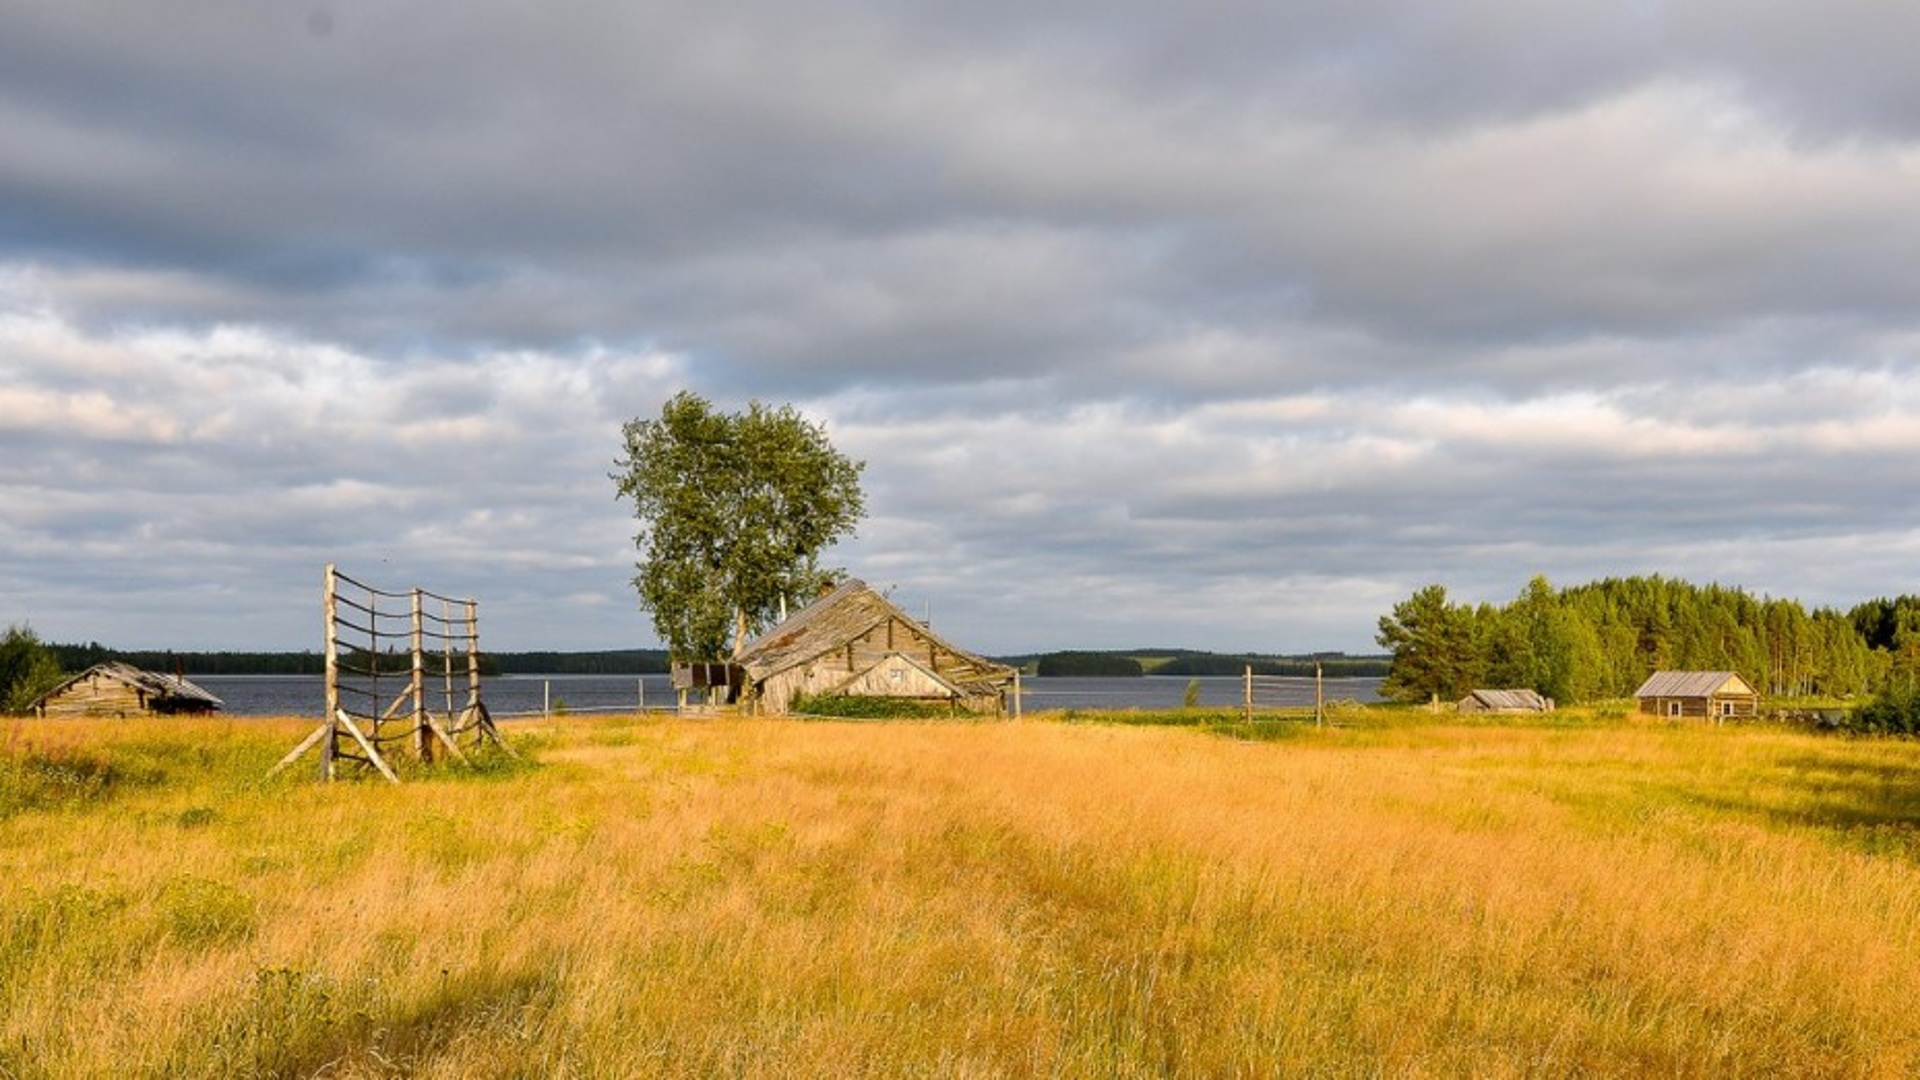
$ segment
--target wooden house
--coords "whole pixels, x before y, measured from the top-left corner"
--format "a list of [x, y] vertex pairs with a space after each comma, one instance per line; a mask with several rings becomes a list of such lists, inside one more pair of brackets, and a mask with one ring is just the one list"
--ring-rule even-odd
[[953, 646], [861, 581], [850, 579], [795, 613], [757, 639], [746, 644], [734, 661], [742, 671], [740, 703], [744, 711], [765, 715], [785, 715], [799, 694], [835, 694], [900, 698], [946, 703], [969, 712], [1000, 712], [1004, 706], [1003, 692], [1014, 680], [1014, 670]]
[[64, 681], [35, 702], [34, 712], [41, 717], [126, 717], [150, 715], [206, 714], [224, 707], [219, 698], [181, 677], [147, 671], [122, 663], [102, 663]]
[[1458, 703], [1457, 710], [1462, 713], [1495, 714], [1511, 714], [1554, 711], [1554, 702], [1531, 689], [1478, 689], [1472, 691]]
[[1635, 693], [1641, 714], [1673, 718], [1709, 718], [1717, 720], [1754, 717], [1757, 713], [1759, 695], [1749, 683], [1736, 673], [1728, 671], [1665, 671], [1652, 674]]

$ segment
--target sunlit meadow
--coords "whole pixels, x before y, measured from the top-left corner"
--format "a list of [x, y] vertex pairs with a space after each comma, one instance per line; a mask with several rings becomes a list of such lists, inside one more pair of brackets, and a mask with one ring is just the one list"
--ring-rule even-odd
[[1375, 710], [1248, 740], [1227, 731], [1062, 721], [861, 723], [582, 717], [507, 726], [524, 759], [323, 786], [308, 765], [261, 780], [311, 721], [6, 721], [0, 741], [0, 1077], [181, 1076], [1554, 1076], [1909, 1076], [1920, 1061], [1920, 744], [1600, 717], [1478, 725]]

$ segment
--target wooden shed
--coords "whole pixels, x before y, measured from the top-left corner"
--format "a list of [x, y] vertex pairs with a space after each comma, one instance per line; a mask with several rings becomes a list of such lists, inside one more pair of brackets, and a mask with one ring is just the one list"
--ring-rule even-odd
[[1555, 703], [1532, 689], [1478, 689], [1472, 691], [1458, 703], [1457, 710], [1462, 713], [1478, 713], [1511, 714], [1554, 711]]
[[1751, 718], [1757, 714], [1759, 695], [1749, 683], [1736, 673], [1728, 671], [1667, 671], [1653, 673], [1635, 693], [1641, 714], [1673, 718], [1697, 718], [1706, 719]]
[[180, 676], [150, 672], [119, 662], [102, 663], [64, 681], [35, 702], [34, 712], [41, 717], [126, 717], [148, 715], [207, 714], [223, 708], [223, 701]]
[[859, 580], [849, 579], [745, 646], [735, 661], [745, 677], [739, 702], [745, 712], [782, 716], [800, 694], [837, 694], [899, 698], [948, 703], [970, 712], [1000, 712], [1004, 707], [1003, 691], [1014, 681], [1014, 670], [956, 647]]

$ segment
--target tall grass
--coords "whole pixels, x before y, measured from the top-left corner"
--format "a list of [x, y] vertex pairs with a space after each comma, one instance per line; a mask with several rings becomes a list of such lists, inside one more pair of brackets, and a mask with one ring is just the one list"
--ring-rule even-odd
[[1920, 745], [1816, 738], [1782, 731], [1615, 723], [1546, 727], [1412, 723], [1293, 729], [1282, 742], [1251, 742], [1193, 730], [1049, 723], [792, 723], [572, 717], [508, 730], [538, 765], [481, 774], [416, 772], [405, 786], [258, 778], [307, 729], [305, 722], [18, 722], [0, 740], [0, 1076], [539, 1076], [1908, 1075], [1920, 1068]]

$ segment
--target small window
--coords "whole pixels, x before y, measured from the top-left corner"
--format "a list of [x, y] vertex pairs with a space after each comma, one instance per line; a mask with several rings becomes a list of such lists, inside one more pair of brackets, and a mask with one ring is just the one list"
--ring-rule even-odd
[[1683, 716], [1683, 703], [1677, 700], [1668, 702], [1668, 717], [1679, 717]]
[[1735, 715], [1735, 703], [1730, 700], [1719, 702], [1720, 706], [1720, 715], [1723, 717], [1731, 717]]

